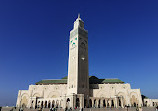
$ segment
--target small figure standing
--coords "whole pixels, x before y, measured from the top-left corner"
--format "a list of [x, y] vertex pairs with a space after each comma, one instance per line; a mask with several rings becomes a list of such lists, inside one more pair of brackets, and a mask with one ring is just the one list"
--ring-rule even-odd
[[138, 111], [142, 111], [142, 108], [140, 106]]
[[83, 111], [83, 108], [81, 108], [81, 111]]
[[156, 106], [155, 110], [158, 111], [158, 106]]
[[21, 106], [20, 111], [23, 111], [23, 108]]
[[139, 111], [138, 105], [136, 108], [136, 111]]
[[67, 111], [67, 107], [66, 106], [65, 111]]

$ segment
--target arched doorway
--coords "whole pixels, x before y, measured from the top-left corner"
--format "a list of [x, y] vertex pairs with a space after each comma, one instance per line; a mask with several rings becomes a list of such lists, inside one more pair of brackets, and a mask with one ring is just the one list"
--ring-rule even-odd
[[115, 101], [111, 100], [111, 107], [114, 107], [114, 102]]
[[37, 107], [37, 98], [35, 104], [35, 110]]
[[98, 108], [100, 108], [100, 98], [98, 101]]
[[34, 102], [34, 100], [32, 100], [31, 104], [31, 108], [33, 108]]
[[148, 100], [147, 102], [146, 100], [145, 105], [147, 107]]
[[52, 107], [53, 109], [55, 105], [55, 101], [53, 99], [52, 103]]
[[103, 103], [103, 107], [106, 107], [106, 103], [104, 98]]
[[59, 106], [59, 101], [57, 99], [56, 104], [57, 109]]
[[87, 101], [88, 100], [84, 99], [84, 108], [88, 107], [87, 106]]
[[138, 101], [136, 97], [134, 96], [136, 95], [132, 95], [131, 100], [130, 98], [131, 102], [131, 105], [134, 107], [136, 107], [138, 103]]
[[21, 107], [25, 108], [26, 106], [27, 108], [28, 101], [27, 96], [23, 96], [22, 99], [21, 103]]
[[109, 103], [109, 100], [107, 100], [107, 105], [108, 109], [110, 105]]
[[49, 100], [48, 104], [48, 108], [52, 107], [50, 106], [51, 104]]
[[80, 102], [78, 97], [76, 100], [76, 108], [80, 107]]
[[43, 100], [41, 103], [41, 108], [43, 108]]
[[92, 100], [90, 98], [89, 102], [89, 106], [91, 109], [92, 105]]
[[47, 108], [47, 101], [45, 101], [44, 108]]
[[26, 104], [24, 102], [22, 105], [22, 108], [26, 108]]
[[38, 101], [37, 108], [41, 107], [40, 106], [40, 101]]
[[96, 107], [96, 100], [95, 98], [93, 107]]
[[121, 107], [121, 99], [119, 97], [119, 107]]

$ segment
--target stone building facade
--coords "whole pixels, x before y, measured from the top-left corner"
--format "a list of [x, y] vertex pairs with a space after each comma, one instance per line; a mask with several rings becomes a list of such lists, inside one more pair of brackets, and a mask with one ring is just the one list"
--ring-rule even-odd
[[84, 23], [78, 15], [78, 17], [74, 23], [74, 26], [72, 31], [70, 31], [69, 50], [68, 76], [64, 78], [55, 80], [42, 80], [38, 82], [34, 85], [30, 85], [28, 90], [19, 90], [16, 107], [25, 107], [32, 108], [43, 107], [45, 108], [56, 107], [68, 108], [72, 107], [73, 108], [78, 107], [82, 108], [87, 107], [114, 107], [137, 106], [142, 106], [142, 101], [140, 89], [131, 89], [131, 88], [130, 84], [124, 82], [118, 79], [100, 79], [94, 76], [89, 76], [88, 65], [88, 33], [89, 32], [84, 29]]
[[143, 103], [144, 101], [144, 106], [149, 107], [154, 107], [158, 106], [158, 99], [144, 99]]

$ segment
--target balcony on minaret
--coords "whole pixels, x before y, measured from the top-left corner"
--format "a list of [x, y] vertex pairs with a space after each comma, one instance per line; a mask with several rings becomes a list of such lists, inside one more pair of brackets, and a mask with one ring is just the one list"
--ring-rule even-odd
[[74, 23], [74, 29], [79, 28], [83, 28], [84, 30], [84, 23], [81, 19], [79, 15], [78, 16], [78, 17]]

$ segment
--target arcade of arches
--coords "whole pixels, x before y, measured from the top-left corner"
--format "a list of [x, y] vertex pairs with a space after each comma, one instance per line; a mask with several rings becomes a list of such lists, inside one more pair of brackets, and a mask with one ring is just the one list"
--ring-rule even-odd
[[144, 101], [144, 106], [147, 107], [154, 107], [158, 106], [158, 99], [144, 99], [143, 103]]
[[[122, 107], [122, 108], [126, 106], [127, 105], [124, 98], [121, 95], [120, 97], [110, 98], [98, 98], [90, 97], [87, 102], [86, 98], [85, 100], [84, 98], [84, 108], [89, 107], [89, 108], [93, 107], [97, 108], [110, 107]], [[45, 100], [47, 99], [41, 99], [37, 97], [36, 100], [32, 100], [31, 103], [30, 109], [31, 108], [40, 108], [38, 107], [45, 108], [49, 108], [58, 107], [63, 108], [64, 106], [63, 104], [65, 103], [65, 107], [70, 108], [70, 98], [62, 99], [60, 100], [56, 99], [52, 99], [52, 98]], [[76, 98], [75, 104], [74, 105], [74, 109], [75, 107], [77, 108], [82, 106], [81, 101], [82, 103], [81, 99], [83, 98]], [[136, 106], [138, 102], [138, 100], [133, 96], [132, 95], [131, 102], [132, 100], [131, 106], [137, 107]], [[21, 107], [26, 107], [27, 102], [27, 100], [25, 96], [23, 101], [21, 101], [24, 103], [23, 106]], [[24, 101], [25, 101], [25, 103], [23, 102]]]
[[[29, 90], [23, 90], [19, 91], [19, 93], [17, 103], [17, 107], [26, 107], [30, 108], [45, 107], [60, 107], [64, 108], [67, 107], [71, 108], [70, 107], [76, 108], [74, 107], [111, 107], [125, 107], [125, 105], [130, 105], [128, 106], [136, 107], [137, 105], [142, 106], [142, 101], [140, 95], [140, 90], [138, 90], [127, 88], [128, 84], [126, 86], [127, 90], [123, 89], [117, 89], [117, 87], [124, 86], [126, 85], [124, 84], [117, 84], [115, 85], [115, 90], [120, 91], [116, 93], [112, 93], [113, 89], [108, 89], [111, 93], [107, 93], [105, 89], [102, 88], [104, 87], [109, 88], [113, 86], [114, 88], [114, 85], [108, 84], [110, 85], [105, 84], [98, 87], [100, 88], [92, 90], [91, 88], [90, 95], [92, 96], [85, 98], [86, 97], [82, 94], [75, 94], [70, 96], [66, 95], [67, 90], [62, 90], [65, 89], [66, 89], [66, 85], [47, 85], [47, 88], [46, 85], [31, 85]], [[56, 91], [53, 90], [56, 89]], [[93, 94], [92, 92], [93, 90]]]

